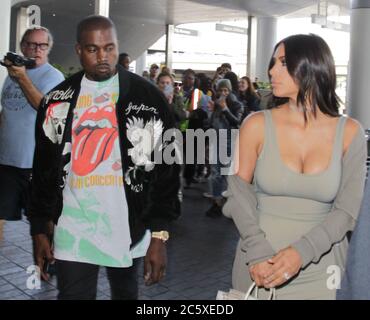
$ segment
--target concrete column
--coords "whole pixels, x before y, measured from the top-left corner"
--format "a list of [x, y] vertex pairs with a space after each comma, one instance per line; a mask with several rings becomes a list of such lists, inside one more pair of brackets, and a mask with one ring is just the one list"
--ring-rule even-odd
[[370, 31], [370, 0], [355, 1], [351, 0], [351, 7], [350, 40], [350, 54], [349, 69], [347, 103], [346, 108], [347, 114], [361, 122], [365, 129], [370, 129], [370, 89], [369, 85], [370, 67], [369, 53], [370, 51], [370, 39], [369, 35]]
[[[0, 21], [0, 28], [1, 32], [0, 43], [0, 54], [4, 56], [9, 49], [10, 33], [10, 28], [11, 6], [11, 0], [3, 0], [2, 2], [1, 0]], [[0, 90], [1, 90], [5, 79], [7, 75], [7, 73], [6, 69], [2, 66], [0, 66]], [[3, 56], [0, 56], [1, 61], [3, 58]], [[1, 111], [1, 107], [0, 105], [0, 109]]]
[[25, 7], [21, 7], [18, 9], [17, 16], [17, 20], [16, 39], [16, 51], [19, 53], [21, 53], [20, 46], [20, 42], [23, 35], [29, 25], [29, 18], [27, 12], [27, 8]]
[[165, 62], [166, 66], [172, 70], [173, 60], [173, 45], [174, 29], [174, 25], [169, 24], [169, 25], [166, 26], [166, 53]]
[[256, 18], [252, 16], [248, 16], [248, 37], [247, 58], [247, 66], [246, 75], [250, 77], [253, 81], [256, 75], [256, 70], [257, 38], [257, 18]]
[[261, 81], [268, 82], [268, 76], [267, 71], [269, 62], [275, 45], [277, 41], [277, 19], [273, 17], [262, 17], [257, 19], [257, 43], [256, 66], [256, 77]]
[[109, 17], [109, 12], [110, 0], [95, 0], [95, 14], [97, 15], [101, 15], [107, 17]]
[[146, 62], [147, 52], [146, 50], [143, 54], [136, 59], [136, 68], [135, 73], [141, 76], [144, 70], [146, 70]]

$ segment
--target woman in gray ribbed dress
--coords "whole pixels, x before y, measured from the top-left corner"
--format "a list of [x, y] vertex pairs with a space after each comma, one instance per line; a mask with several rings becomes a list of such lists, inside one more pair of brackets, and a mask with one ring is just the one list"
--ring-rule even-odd
[[[354, 119], [338, 115], [339, 102], [335, 92], [335, 68], [333, 58], [327, 45], [320, 37], [312, 35], [297, 35], [286, 38], [276, 45], [269, 70], [274, 96], [282, 99], [276, 108], [253, 114], [244, 122], [240, 131], [239, 152], [239, 164], [237, 175], [229, 179], [229, 198], [223, 212], [232, 216], [241, 235], [236, 254], [233, 271], [233, 287], [245, 292], [253, 280], [261, 287], [277, 289], [277, 299], [334, 299], [342, 272], [348, 243], [346, 233], [353, 229], [358, 212], [364, 183], [366, 151], [363, 129]], [[246, 197], [256, 200], [256, 205], [248, 203], [248, 207], [237, 208]], [[357, 153], [357, 162], [344, 159]], [[348, 173], [356, 163], [358, 170]], [[347, 197], [353, 192], [353, 198]]]

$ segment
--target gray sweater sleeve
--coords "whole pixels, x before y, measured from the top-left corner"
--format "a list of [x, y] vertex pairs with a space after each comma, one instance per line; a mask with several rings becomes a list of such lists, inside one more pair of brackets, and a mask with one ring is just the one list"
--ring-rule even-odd
[[323, 222], [311, 230], [300, 239], [291, 245], [300, 253], [303, 263], [303, 268], [312, 262], [318, 262], [323, 254], [329, 251], [334, 244], [339, 242], [346, 236], [347, 232], [352, 231], [355, 225], [360, 208], [363, 195], [364, 185], [366, 173], [366, 165], [367, 149], [364, 131], [361, 127], [358, 131], [342, 161], [342, 177], [340, 187], [331, 211]]
[[252, 265], [264, 261], [274, 256], [275, 252], [271, 245], [265, 237], [264, 233], [260, 228], [258, 222], [257, 209], [257, 201], [255, 191], [253, 185], [247, 183], [239, 177], [235, 175], [236, 176], [228, 176], [228, 182], [227, 201], [223, 208], [224, 215], [232, 218], [239, 232], [241, 240], [241, 247], [246, 255], [246, 263]]

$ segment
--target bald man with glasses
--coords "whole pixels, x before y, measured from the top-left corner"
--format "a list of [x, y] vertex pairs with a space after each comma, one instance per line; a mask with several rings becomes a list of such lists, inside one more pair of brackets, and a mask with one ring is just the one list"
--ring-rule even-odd
[[43, 27], [33, 26], [25, 31], [20, 44], [22, 54], [27, 58], [35, 58], [35, 67], [27, 69], [23, 66], [15, 66], [6, 58], [4, 62], [8, 71], [8, 76], [4, 83], [1, 94], [0, 133], [0, 242], [2, 238], [4, 220], [20, 220], [26, 207], [29, 183], [31, 172], [35, 142], [35, 125], [37, 110], [44, 95], [64, 79], [64, 75], [48, 63], [48, 56], [53, 45], [53, 38], [48, 29]]

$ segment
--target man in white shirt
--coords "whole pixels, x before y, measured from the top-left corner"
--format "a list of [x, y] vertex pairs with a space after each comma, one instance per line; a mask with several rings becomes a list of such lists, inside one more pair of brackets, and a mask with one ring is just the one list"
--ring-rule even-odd
[[[48, 279], [44, 270], [45, 260], [51, 261], [56, 260], [59, 299], [96, 299], [97, 279], [100, 265], [106, 267], [113, 299], [138, 299], [137, 270], [139, 259], [144, 256], [144, 277], [146, 284], [156, 283], [164, 276], [166, 264], [166, 250], [165, 243], [168, 239], [168, 222], [179, 215], [177, 193], [179, 182], [177, 165], [156, 164], [145, 158], [139, 147], [137, 138], [146, 133], [161, 137], [162, 129], [173, 128], [173, 120], [166, 101], [157, 89], [147, 81], [117, 65], [118, 59], [118, 44], [116, 30], [111, 20], [101, 16], [89, 16], [78, 24], [76, 51], [84, 70], [67, 79], [46, 96], [36, 124], [37, 139], [33, 172], [31, 201], [29, 217], [34, 244], [36, 261], [42, 272], [43, 279]], [[46, 227], [52, 221], [55, 225], [53, 252], [46, 234]]]

